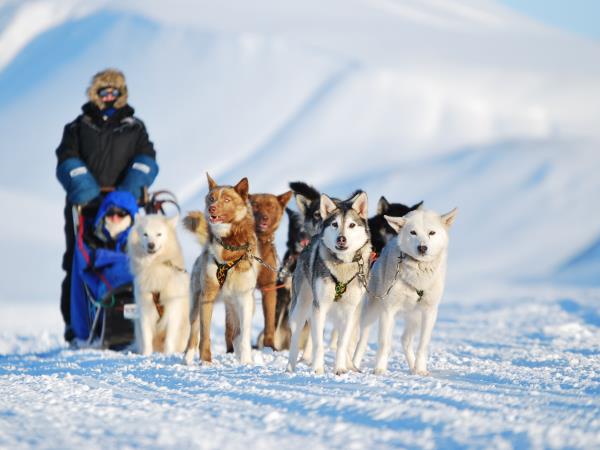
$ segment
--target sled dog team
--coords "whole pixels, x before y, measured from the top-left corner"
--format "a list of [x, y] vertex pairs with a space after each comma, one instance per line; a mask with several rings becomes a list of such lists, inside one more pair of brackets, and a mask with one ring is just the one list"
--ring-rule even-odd
[[[254, 290], [261, 290], [264, 319], [264, 329], [257, 344], [279, 350], [289, 348], [288, 372], [295, 370], [301, 350], [303, 360], [311, 364], [317, 375], [324, 372], [324, 329], [327, 318], [333, 323], [332, 347], [336, 350], [334, 373], [339, 374], [360, 368], [371, 327], [379, 319], [379, 333], [375, 372], [382, 375], [387, 369], [395, 318], [400, 312], [406, 320], [401, 342], [410, 372], [427, 376], [428, 349], [445, 281], [449, 229], [456, 217], [456, 209], [442, 215], [422, 208], [422, 202], [410, 207], [400, 204], [389, 204], [384, 197], [379, 200], [377, 216], [368, 219], [367, 193], [358, 190], [345, 200], [330, 197], [301, 182], [290, 183], [297, 202], [299, 213], [286, 209], [292, 190], [278, 196], [267, 194], [249, 194], [249, 182], [245, 177], [235, 185], [220, 185], [207, 174], [208, 186], [204, 211], [191, 211], [183, 221], [184, 227], [193, 232], [203, 248], [193, 267], [191, 275], [185, 271], [181, 248], [175, 232], [178, 218], [150, 215], [137, 217], [128, 242], [128, 252], [134, 280], [134, 293], [138, 311], [135, 329], [138, 351], [146, 356], [155, 351], [170, 353], [183, 352], [185, 363], [192, 364], [197, 350], [201, 361], [211, 362], [211, 323], [214, 303], [221, 300], [226, 304], [226, 351], [233, 351], [242, 364], [252, 364], [251, 324], [254, 311]], [[274, 243], [274, 236], [285, 210], [289, 217], [287, 251], [280, 265]], [[412, 342], [418, 333], [419, 338], [416, 354]]]

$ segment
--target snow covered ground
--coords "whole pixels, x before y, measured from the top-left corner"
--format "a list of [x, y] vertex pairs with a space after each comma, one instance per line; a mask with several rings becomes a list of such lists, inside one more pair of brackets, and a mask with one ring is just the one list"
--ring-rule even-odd
[[[0, 448], [12, 449], [71, 448], [196, 448], [211, 449], [234, 448], [336, 449], [397, 448], [598, 448], [600, 444], [600, 312], [598, 291], [532, 289], [504, 289], [499, 295], [469, 294], [448, 297], [442, 307], [432, 346], [431, 377], [410, 376], [399, 347], [400, 328], [396, 330], [389, 376], [373, 376], [374, 343], [367, 355], [364, 374], [332, 375], [333, 351], [326, 352], [327, 374], [318, 377], [301, 364], [295, 374], [285, 373], [286, 352], [254, 351], [255, 366], [241, 368], [231, 355], [224, 355], [223, 311], [218, 308], [213, 332], [215, 362], [209, 366], [182, 366], [179, 357], [155, 355], [148, 358], [133, 354], [93, 350], [75, 351], [65, 348], [58, 331], [59, 320], [53, 305], [19, 305], [1, 318], [0, 353]], [[35, 324], [27, 321], [31, 306], [39, 310]]]
[[[600, 448], [600, 214], [596, 205], [600, 187], [600, 44], [534, 22], [490, 0], [309, 0], [293, 3], [276, 0], [234, 1], [4, 0], [0, 7], [0, 198], [5, 213], [0, 232], [0, 448], [302, 448]], [[183, 367], [178, 358], [65, 348], [57, 299], [61, 275], [63, 193], [54, 177], [54, 154], [64, 124], [78, 113], [90, 75], [107, 66], [121, 67], [128, 77], [131, 102], [147, 125], [157, 148], [161, 172], [154, 187], [175, 190], [185, 210], [198, 208], [206, 188], [204, 171], [226, 184], [248, 175], [252, 191], [282, 193], [291, 180], [306, 180], [329, 194], [342, 197], [360, 186], [369, 193], [371, 213], [379, 196], [407, 203], [421, 201], [439, 211], [461, 208], [451, 238], [447, 291], [432, 340], [431, 378], [410, 376], [396, 344], [389, 376], [371, 375], [375, 344], [368, 350], [365, 373], [316, 377], [303, 365], [294, 376], [284, 372], [287, 353], [254, 352], [255, 366], [242, 368], [224, 352], [222, 309], [214, 320], [214, 365]], [[188, 268], [199, 251], [191, 239], [184, 239]], [[254, 335], [263, 321], [256, 309]], [[277, 242], [281, 252], [285, 233], [282, 229]], [[332, 352], [325, 357], [331, 370]]]

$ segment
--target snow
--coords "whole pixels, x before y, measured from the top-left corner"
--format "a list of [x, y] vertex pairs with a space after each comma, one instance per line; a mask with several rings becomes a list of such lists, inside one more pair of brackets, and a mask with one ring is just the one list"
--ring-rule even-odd
[[[600, 377], [600, 324], [598, 291], [533, 289], [516, 291], [508, 288], [500, 295], [488, 296], [480, 292], [447, 297], [442, 306], [431, 349], [431, 377], [410, 376], [399, 347], [400, 327], [396, 328], [389, 375], [373, 376], [374, 342], [367, 353], [364, 372], [337, 376], [332, 374], [334, 351], [326, 352], [327, 374], [318, 377], [302, 364], [294, 374], [286, 373], [287, 352], [253, 351], [255, 365], [243, 367], [230, 355], [224, 354], [223, 308], [217, 308], [213, 329], [213, 364], [184, 367], [179, 356], [154, 355], [148, 358], [129, 353], [91, 350], [69, 350], [61, 341], [56, 322], [52, 328], [38, 327], [24, 319], [33, 317], [26, 304], [14, 308], [10, 320], [3, 318], [0, 348], [0, 448], [248, 448], [396, 448], [594, 448], [600, 446]], [[44, 317], [58, 317], [54, 305], [34, 305], [42, 310], [35, 320], [44, 326]], [[260, 330], [260, 319], [255, 321], [255, 335]]]
[[[1, 272], [0, 299], [0, 448], [278, 448], [592, 448], [600, 446], [600, 306], [600, 222], [595, 200], [599, 192], [600, 43], [553, 30], [489, 0], [339, 0], [284, 3], [275, 0], [235, 1], [10, 0], [0, 3], [0, 199], [6, 215], [0, 223]], [[379, 196], [409, 204], [424, 200], [426, 205], [443, 213], [458, 205], [460, 213], [452, 230], [447, 290], [432, 341], [431, 378], [410, 376], [396, 344], [388, 377], [371, 374], [375, 344], [370, 345], [364, 374], [314, 376], [304, 365], [293, 376], [284, 372], [287, 353], [254, 352], [255, 366], [242, 368], [224, 351], [222, 309], [214, 320], [214, 365], [185, 367], [173, 356], [70, 350], [64, 345], [58, 303], [61, 274], [63, 192], [54, 176], [54, 153], [64, 125], [78, 113], [90, 75], [107, 66], [122, 67], [128, 78], [131, 100], [156, 144], [161, 172], [154, 187], [174, 190], [185, 211], [199, 208], [206, 188], [204, 172], [227, 184], [248, 175], [252, 192], [284, 193], [290, 180], [304, 180], [339, 198], [360, 187], [368, 191], [371, 213]], [[183, 237], [188, 268], [200, 250], [189, 237]], [[284, 220], [277, 242], [281, 254], [287, 224]], [[254, 337], [263, 322], [257, 306]], [[325, 360], [331, 370], [332, 351]]]

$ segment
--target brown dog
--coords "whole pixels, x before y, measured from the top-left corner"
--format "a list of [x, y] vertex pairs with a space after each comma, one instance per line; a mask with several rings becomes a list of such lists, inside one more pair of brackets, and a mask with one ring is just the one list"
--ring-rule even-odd
[[190, 315], [191, 329], [184, 361], [189, 364], [193, 361], [195, 350], [200, 342], [200, 360], [211, 362], [210, 329], [214, 302], [219, 299], [224, 299], [234, 348], [241, 363], [246, 364], [251, 363], [251, 325], [254, 306], [254, 294], [258, 272], [258, 263], [253, 257], [257, 251], [257, 243], [254, 218], [249, 204], [248, 191], [248, 180], [244, 178], [234, 186], [219, 185], [207, 174], [209, 191], [205, 198], [205, 220], [193, 214], [183, 223], [196, 234], [205, 249], [196, 261], [191, 276], [191, 287], [193, 307]]
[[[286, 206], [293, 192], [289, 191], [278, 196], [270, 194], [253, 194], [249, 196], [255, 220], [259, 253], [262, 260], [272, 268], [277, 268], [278, 260], [276, 249], [274, 243], [276, 231], [280, 223]], [[274, 340], [275, 326], [276, 292], [277, 273], [262, 264], [259, 271], [257, 282], [257, 287], [261, 290], [264, 321], [264, 329], [262, 334], [263, 346], [276, 349]], [[227, 352], [233, 351], [233, 330], [226, 326], [226, 334]]]

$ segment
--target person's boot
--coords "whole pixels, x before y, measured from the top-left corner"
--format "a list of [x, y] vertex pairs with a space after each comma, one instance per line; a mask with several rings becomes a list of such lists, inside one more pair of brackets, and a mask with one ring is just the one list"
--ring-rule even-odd
[[68, 323], [67, 325], [65, 325], [64, 337], [65, 341], [66, 341], [70, 344], [74, 341], [76, 336], [75, 335], [74, 331]]

